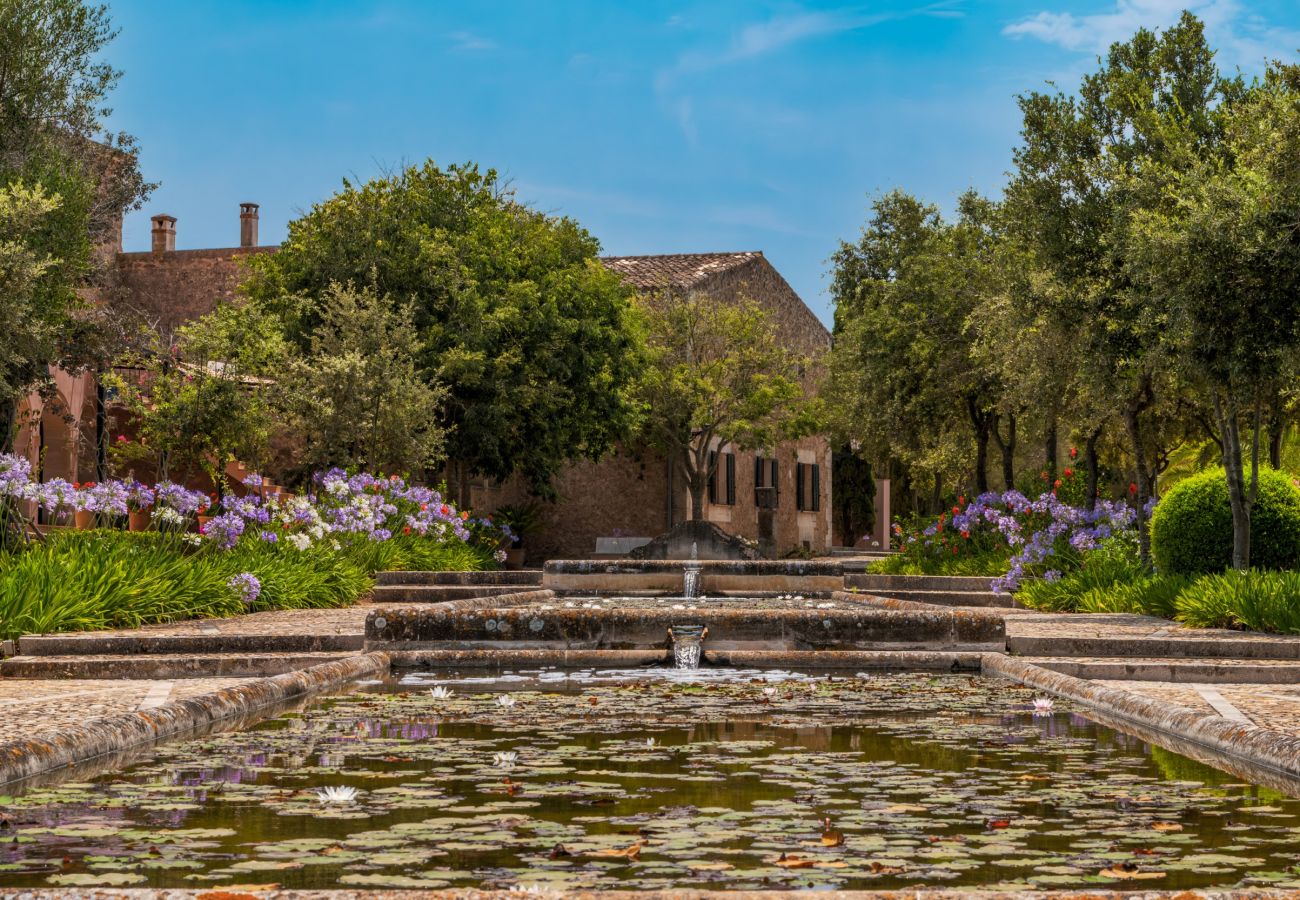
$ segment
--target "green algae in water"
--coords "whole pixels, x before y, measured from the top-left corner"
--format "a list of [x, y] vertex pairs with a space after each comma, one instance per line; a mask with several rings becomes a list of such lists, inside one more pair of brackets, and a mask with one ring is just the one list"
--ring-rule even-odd
[[[39, 788], [7, 801], [0, 837], [0, 887], [103, 886], [210, 887], [274, 883], [289, 888], [424, 888], [529, 885], [556, 888], [899, 888], [919, 885], [1021, 888], [1299, 886], [1300, 803], [1093, 723], [1059, 700], [1050, 715], [1032, 714], [1033, 692], [995, 679], [905, 674], [869, 678], [773, 675], [731, 680], [573, 680], [549, 674], [506, 684], [451, 682], [451, 697], [435, 698], [425, 689], [341, 695], [252, 729], [161, 746], [148, 762], [97, 780]], [[354, 788], [352, 802], [323, 803], [315, 791], [326, 786]], [[498, 704], [504, 686], [515, 704]]]

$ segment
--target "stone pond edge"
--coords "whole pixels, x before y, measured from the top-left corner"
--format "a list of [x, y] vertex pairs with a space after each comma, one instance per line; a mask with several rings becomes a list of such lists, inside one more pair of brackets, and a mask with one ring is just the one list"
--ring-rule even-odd
[[1202, 713], [1180, 705], [1101, 685], [1069, 675], [1059, 673], [1002, 653], [986, 653], [982, 660], [982, 673], [1001, 676], [1079, 703], [1114, 719], [1204, 748], [1213, 756], [1243, 762], [1300, 785], [1300, 737], [1215, 715]]
[[0, 786], [180, 735], [224, 720], [252, 714], [261, 709], [304, 696], [329, 691], [361, 678], [386, 676], [390, 668], [390, 658], [383, 652], [372, 652], [276, 676], [263, 678], [185, 699], [170, 701], [152, 709], [109, 715], [82, 724], [53, 729], [37, 736], [0, 743]]

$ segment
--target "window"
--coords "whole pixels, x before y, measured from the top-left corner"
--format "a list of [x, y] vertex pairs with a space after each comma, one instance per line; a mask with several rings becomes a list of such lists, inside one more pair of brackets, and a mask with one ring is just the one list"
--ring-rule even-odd
[[708, 455], [708, 464], [707, 497], [709, 504], [717, 503], [717, 452], [710, 451]]
[[796, 508], [800, 511], [820, 511], [820, 464], [808, 464], [796, 462]]
[[735, 505], [736, 501], [736, 478], [735, 453], [728, 453], [724, 455], [725, 465], [725, 493], [727, 505]]
[[778, 463], [776, 459], [768, 460], [756, 455], [754, 472], [755, 506], [761, 509], [775, 509], [779, 501], [779, 478]]

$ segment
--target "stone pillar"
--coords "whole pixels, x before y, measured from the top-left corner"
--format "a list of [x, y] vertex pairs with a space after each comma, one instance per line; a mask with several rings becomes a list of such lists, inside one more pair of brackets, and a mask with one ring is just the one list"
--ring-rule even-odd
[[257, 247], [258, 241], [259, 205], [255, 203], [240, 203], [240, 247]]
[[164, 214], [152, 216], [152, 251], [156, 253], [175, 251], [176, 225], [176, 217]]

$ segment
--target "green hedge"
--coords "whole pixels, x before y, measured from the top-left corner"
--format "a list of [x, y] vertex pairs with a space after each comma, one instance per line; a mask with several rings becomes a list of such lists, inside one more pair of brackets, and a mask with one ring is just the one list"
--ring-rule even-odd
[[[1223, 469], [1214, 469], [1193, 476], [1175, 485], [1161, 500], [1154, 510], [1151, 523], [1151, 550], [1157, 569], [1163, 575], [1196, 575], [1221, 572], [1231, 566], [1232, 544], [1232, 517]], [[1286, 474], [1269, 469], [1260, 471], [1259, 492], [1252, 509], [1251, 538], [1251, 565], [1259, 569], [1281, 570], [1296, 568], [1300, 563], [1300, 494]]]
[[192, 618], [234, 616], [250, 610], [227, 583], [232, 576], [248, 571], [258, 578], [262, 588], [250, 611], [347, 606], [371, 590], [375, 571], [394, 568], [449, 569], [483, 569], [491, 557], [460, 542], [444, 543], [415, 536], [402, 536], [383, 542], [359, 541], [335, 550], [317, 544], [302, 551], [284, 545], [245, 540], [229, 551], [187, 545], [179, 535], [97, 530], [56, 534], [17, 553], [0, 553], [0, 639], [27, 634], [124, 628]]

